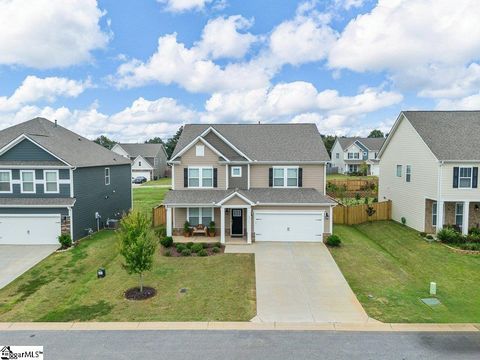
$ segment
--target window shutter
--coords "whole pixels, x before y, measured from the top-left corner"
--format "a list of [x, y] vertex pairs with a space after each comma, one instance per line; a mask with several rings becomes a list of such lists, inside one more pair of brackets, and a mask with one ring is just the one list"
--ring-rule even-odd
[[187, 188], [188, 188], [188, 168], [184, 168], [184, 187]]
[[454, 167], [453, 170], [453, 188], [458, 188], [459, 176], [459, 167]]
[[213, 187], [216, 188], [218, 187], [217, 176], [217, 168], [214, 168], [213, 171]]
[[269, 187], [273, 187], [273, 168], [269, 168]]
[[299, 168], [298, 171], [298, 187], [302, 187], [303, 185], [303, 168]]
[[472, 188], [477, 188], [478, 182], [478, 167], [473, 167], [472, 185]]

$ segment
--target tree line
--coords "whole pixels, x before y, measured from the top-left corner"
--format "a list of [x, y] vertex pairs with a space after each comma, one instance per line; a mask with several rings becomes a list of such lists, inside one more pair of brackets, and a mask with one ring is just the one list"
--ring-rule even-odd
[[[183, 130], [183, 126], [181, 126], [173, 136], [164, 141], [159, 137], [154, 137], [147, 140], [143, 143], [158, 144], [162, 144], [164, 147], [169, 158], [170, 158]], [[108, 149], [112, 149], [117, 142], [111, 139], [104, 135], [102, 135], [93, 140], [98, 144]], [[336, 136], [332, 135], [328, 135], [322, 134], [321, 136], [327, 150], [329, 154], [331, 154], [331, 150], [335, 141]], [[377, 129], [373, 129], [368, 136], [368, 138], [384, 138], [389, 134], [384, 134], [381, 130]]]

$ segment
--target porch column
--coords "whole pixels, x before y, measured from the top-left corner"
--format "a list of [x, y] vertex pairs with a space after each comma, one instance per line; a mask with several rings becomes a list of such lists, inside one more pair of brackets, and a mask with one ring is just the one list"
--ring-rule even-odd
[[444, 201], [440, 200], [438, 200], [437, 203], [437, 219], [436, 232], [439, 232], [442, 228], [443, 230], [444, 218]]
[[468, 234], [469, 222], [469, 206], [470, 202], [469, 201], [465, 201], [464, 203], [463, 201], [463, 214], [462, 219], [463, 217], [462, 226], [462, 232], [465, 236], [466, 235]]
[[220, 231], [221, 237], [220, 242], [223, 244], [225, 244], [225, 209], [226, 208], [222, 207], [220, 209], [220, 216], [221, 220]]
[[172, 236], [172, 208], [170, 207], [166, 207], [166, 232], [167, 236]]
[[250, 244], [251, 244], [252, 240], [252, 236], [251, 221], [251, 208], [250, 206], [246, 208], [247, 224], [247, 243]]

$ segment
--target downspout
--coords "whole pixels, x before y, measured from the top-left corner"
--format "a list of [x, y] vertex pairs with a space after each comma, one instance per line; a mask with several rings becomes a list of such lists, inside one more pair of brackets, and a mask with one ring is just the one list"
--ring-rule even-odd
[[[444, 221], [444, 217], [445, 213], [444, 208], [444, 203], [441, 197], [442, 196], [441, 192], [442, 186], [443, 168], [444, 162], [443, 160], [440, 161], [439, 162], [439, 169], [437, 183], [437, 220], [436, 231], [437, 233], [440, 229], [441, 231], [439, 224], [439, 217], [441, 220], [442, 226], [443, 228]], [[442, 212], [441, 216], [439, 216], [440, 214], [440, 208]], [[441, 207], [439, 206], [441, 203]]]
[[[73, 173], [77, 168], [78, 167], [74, 167], [69, 169], [70, 183], [70, 197], [73, 198], [74, 198], [74, 178]], [[73, 209], [72, 207], [68, 207], [68, 211], [70, 220], [70, 235], [73, 242], [74, 237], [73, 236], [73, 228], [74, 224], [73, 215]]]

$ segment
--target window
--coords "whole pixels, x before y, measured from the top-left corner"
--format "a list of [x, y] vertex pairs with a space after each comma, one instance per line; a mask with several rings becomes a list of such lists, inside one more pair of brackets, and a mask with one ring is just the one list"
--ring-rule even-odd
[[211, 221], [213, 221], [213, 208], [188, 208], [188, 220], [191, 226], [195, 226], [201, 224], [208, 226]]
[[376, 151], [374, 154], [374, 158], [376, 159], [378, 155], [378, 154]]
[[368, 152], [364, 152], [363, 154], [364, 158], [367, 158], [368, 156]]
[[291, 167], [283, 168], [273, 167], [273, 187], [298, 187], [298, 167]]
[[242, 168], [240, 167], [232, 167], [231, 170], [231, 176], [234, 177], [241, 177], [242, 175]]
[[471, 188], [472, 186], [472, 167], [460, 167], [459, 170], [459, 188]]
[[158, 166], [158, 158], [155, 157], [154, 160], [154, 166]]
[[396, 165], [396, 176], [398, 177], [402, 177], [402, 165]]
[[455, 225], [458, 226], [460, 230], [462, 229], [463, 221], [463, 208], [464, 204], [462, 203], [456, 203], [455, 206]]
[[358, 172], [358, 164], [350, 164], [349, 166], [348, 164], [349, 172], [354, 172], [352, 173]]
[[406, 179], [405, 177], [406, 182], [411, 182], [411, 165], [406, 165]]
[[210, 167], [206, 168], [188, 168], [188, 187], [197, 188], [209, 188], [213, 187], [213, 168]]
[[142, 166], [142, 162], [140, 160], [138, 163], [139, 168], [140, 167]]
[[432, 226], [436, 226], [437, 224], [437, 202], [433, 202], [432, 205]]
[[58, 181], [58, 171], [54, 170], [55, 171], [44, 171], [45, 187], [45, 193], [57, 193], [59, 192]]
[[196, 145], [196, 156], [199, 156], [203, 157], [204, 155], [204, 145]]
[[105, 168], [105, 185], [110, 185], [110, 168]]
[[0, 193], [10, 193], [12, 189], [11, 188], [11, 173], [8, 169], [8, 171], [0, 171]]
[[348, 155], [348, 159], [359, 159], [359, 155], [361, 154], [357, 153], [350, 153], [349, 151]]
[[339, 159], [339, 155], [341, 154], [337, 153], [336, 154], [336, 159]]
[[20, 174], [21, 178], [21, 192], [24, 193], [35, 193], [35, 182], [34, 184], [35, 176], [35, 172], [32, 170], [21, 170]]

